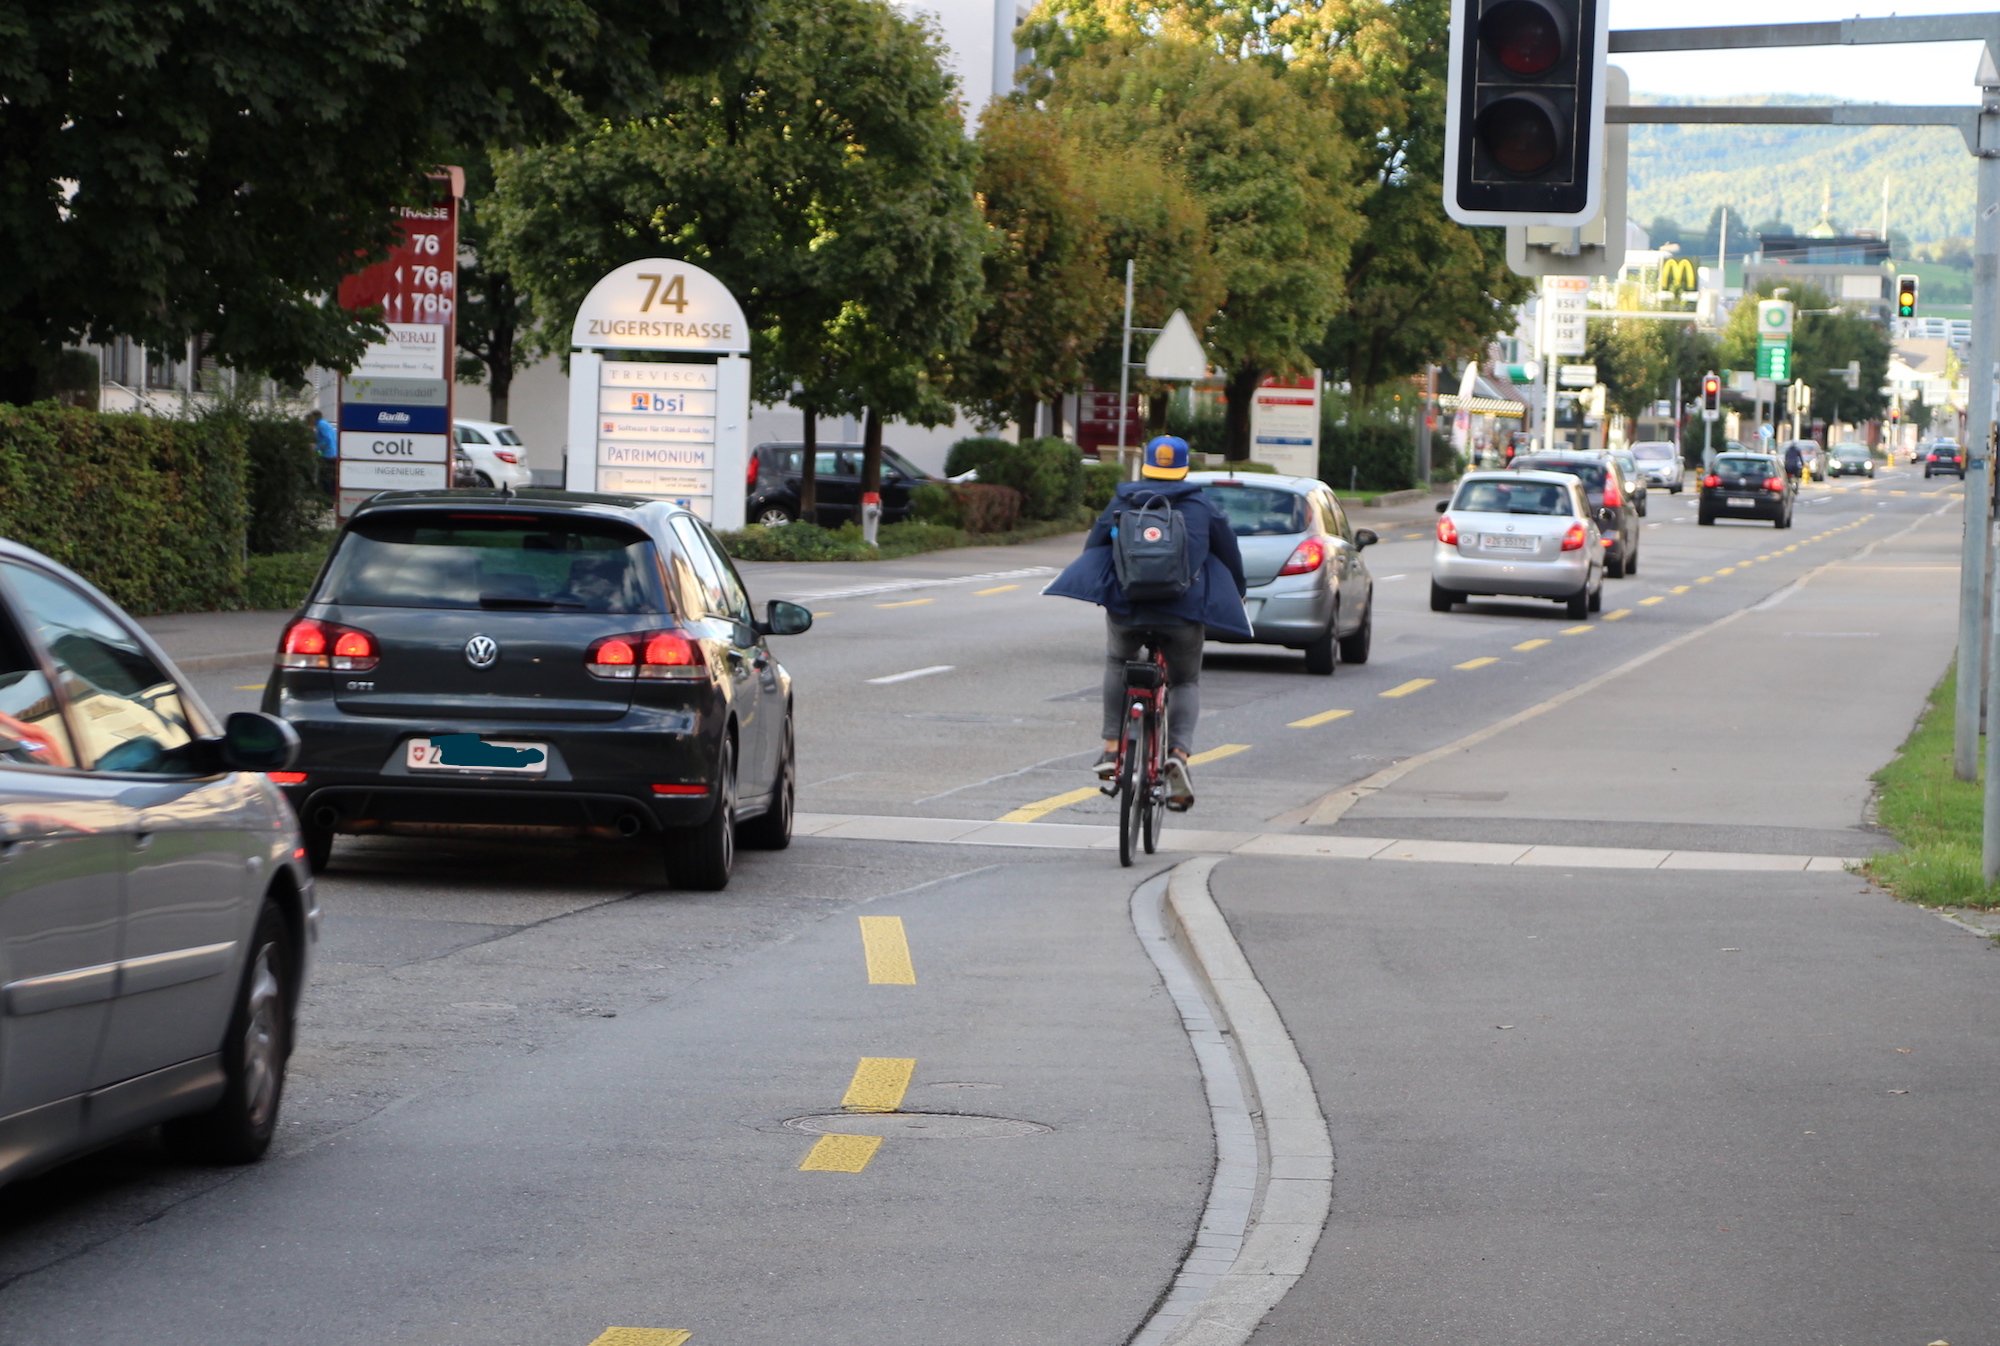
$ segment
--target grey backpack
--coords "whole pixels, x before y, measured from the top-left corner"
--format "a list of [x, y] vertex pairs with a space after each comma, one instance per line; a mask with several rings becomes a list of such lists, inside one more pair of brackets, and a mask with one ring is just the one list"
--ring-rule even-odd
[[1156, 494], [1114, 516], [1112, 543], [1114, 568], [1125, 597], [1132, 604], [1172, 603], [1188, 591], [1193, 579], [1184, 518], [1165, 496]]

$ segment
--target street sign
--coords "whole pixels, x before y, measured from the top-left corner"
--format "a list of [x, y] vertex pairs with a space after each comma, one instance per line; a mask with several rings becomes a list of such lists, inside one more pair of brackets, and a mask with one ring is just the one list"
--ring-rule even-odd
[[1597, 383], [1597, 373], [1595, 364], [1563, 364], [1558, 367], [1558, 385], [1565, 388], [1588, 388]]
[[1586, 351], [1586, 322], [1589, 279], [1584, 277], [1550, 276], [1543, 279], [1543, 299], [1549, 306], [1548, 331], [1548, 349], [1541, 353], [1545, 356], [1582, 356]]
[[1183, 310], [1175, 309], [1150, 347], [1145, 362], [1145, 372], [1149, 378], [1160, 380], [1194, 381], [1208, 378], [1209, 364], [1204, 348]]
[[1757, 378], [1780, 383], [1789, 382], [1791, 378], [1791, 350], [1789, 341], [1764, 339], [1759, 342], [1757, 357]]

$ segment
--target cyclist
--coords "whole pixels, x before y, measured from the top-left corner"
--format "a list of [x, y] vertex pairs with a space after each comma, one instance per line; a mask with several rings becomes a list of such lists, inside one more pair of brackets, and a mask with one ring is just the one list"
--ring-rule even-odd
[[[1121, 482], [1087, 537], [1081, 554], [1043, 592], [1102, 605], [1106, 612], [1107, 652], [1103, 683], [1102, 752], [1094, 767], [1099, 780], [1109, 781], [1114, 774], [1121, 726], [1126, 661], [1136, 659], [1148, 635], [1156, 635], [1168, 665], [1168, 798], [1179, 809], [1194, 800], [1188, 760], [1200, 709], [1199, 686], [1203, 642], [1208, 630], [1250, 638], [1252, 633], [1243, 604], [1247, 586], [1237, 540], [1224, 515], [1210, 503], [1200, 486], [1186, 481], [1190, 459], [1188, 444], [1177, 436], [1158, 436], [1145, 445], [1139, 481]], [[1184, 518], [1191, 583], [1173, 602], [1136, 605], [1125, 599], [1113, 561], [1113, 534], [1120, 512], [1142, 506], [1161, 496]]]

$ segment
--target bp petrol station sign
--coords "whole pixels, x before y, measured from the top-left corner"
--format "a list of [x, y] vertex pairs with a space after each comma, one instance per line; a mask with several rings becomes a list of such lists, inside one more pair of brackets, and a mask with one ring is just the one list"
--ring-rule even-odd
[[565, 488], [673, 500], [721, 530], [743, 526], [749, 409], [749, 329], [739, 304], [717, 278], [686, 262], [650, 258], [622, 266], [596, 283], [580, 308], [573, 325]]
[[1757, 319], [1758, 335], [1757, 378], [1782, 383], [1792, 381], [1791, 347], [1794, 319], [1794, 305], [1787, 300], [1763, 300], [1758, 303]]

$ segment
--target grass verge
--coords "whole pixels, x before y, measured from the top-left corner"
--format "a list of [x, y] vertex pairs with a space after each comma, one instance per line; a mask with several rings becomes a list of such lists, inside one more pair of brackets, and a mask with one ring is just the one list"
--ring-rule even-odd
[[1863, 866], [1867, 876], [1900, 898], [1926, 906], [1990, 909], [2000, 906], [2000, 886], [1984, 884], [1982, 859], [1984, 747], [1974, 781], [1958, 781], [1953, 770], [1955, 670], [1933, 690], [1923, 713], [1895, 759], [1876, 773], [1879, 822], [1903, 845], [1900, 851], [1875, 856]]

